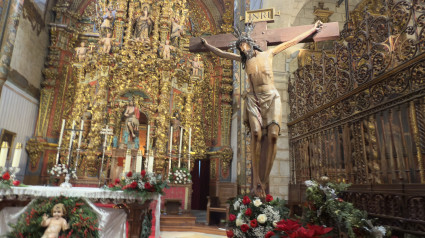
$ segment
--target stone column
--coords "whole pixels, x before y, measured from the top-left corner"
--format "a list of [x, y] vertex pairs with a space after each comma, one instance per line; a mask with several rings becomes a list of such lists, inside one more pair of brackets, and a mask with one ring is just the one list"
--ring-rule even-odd
[[5, 22], [4, 29], [2, 35], [2, 39], [0, 53], [0, 98], [1, 94], [2, 88], [7, 79], [8, 74], [10, 69], [10, 65], [13, 51], [15, 41], [19, 24], [19, 20], [21, 16], [22, 12], [22, 8], [24, 0], [9, 0], [6, 7], [3, 11], [8, 14]]

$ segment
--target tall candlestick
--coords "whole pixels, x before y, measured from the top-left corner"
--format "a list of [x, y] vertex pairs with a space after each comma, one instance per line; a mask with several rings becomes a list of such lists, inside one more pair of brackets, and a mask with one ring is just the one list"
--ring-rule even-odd
[[60, 133], [58, 145], [57, 149], [56, 164], [58, 164], [60, 155], [61, 146], [63, 135], [65, 124], [65, 119], [63, 119], [62, 122], [61, 132]]
[[131, 159], [131, 151], [132, 150], [128, 149], [126, 154], [126, 158], [125, 163], [124, 172], [126, 173], [130, 171]]
[[173, 130], [173, 126], [171, 126], [170, 133], [170, 143], [169, 156], [169, 160], [168, 173], [171, 173], [171, 161], [172, 157], [171, 159], [172, 155], [172, 142]]
[[0, 157], [0, 167], [3, 167], [4, 168], [6, 164], [6, 160], [8, 151], [8, 143], [5, 141], [4, 141], [1, 146]]
[[137, 154], [136, 167], [136, 172], [139, 173], [141, 172], [142, 162], [142, 153], [140, 149]]
[[179, 169], [181, 166], [181, 155], [182, 143], [183, 129], [181, 126], [180, 134], [180, 138], [179, 151], [178, 166]]
[[[81, 125], [79, 135], [78, 146], [77, 151], [77, 155], [76, 160], [74, 166], [74, 170], [77, 171], [78, 162], [79, 162], [80, 153], [80, 149], [82, 138], [84, 126], [84, 120], [81, 120]], [[103, 156], [102, 159], [101, 170], [102, 172], [103, 160]], [[100, 183], [100, 178], [99, 181]]]
[[20, 160], [22, 149], [22, 145], [21, 143], [17, 143], [15, 150], [13, 159], [12, 163], [12, 167], [19, 167]]
[[191, 126], [189, 129], [189, 136], [188, 151], [188, 169], [190, 173], [190, 167], [191, 163], [190, 165], [191, 147]]
[[79, 136], [78, 147], [79, 150], [81, 144], [83, 132], [84, 124], [84, 120], [81, 120], [81, 124]]
[[72, 146], [74, 137], [75, 129], [75, 119], [72, 124], [71, 134], [70, 137], [69, 146], [68, 155], [67, 162], [67, 166], [69, 166], [69, 163], [71, 158], [72, 150]]

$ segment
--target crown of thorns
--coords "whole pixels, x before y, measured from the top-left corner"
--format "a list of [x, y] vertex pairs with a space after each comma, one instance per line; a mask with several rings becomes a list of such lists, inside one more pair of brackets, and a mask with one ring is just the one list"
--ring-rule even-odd
[[238, 46], [243, 42], [245, 42], [252, 46], [254, 46], [258, 48], [260, 48], [251, 37], [250, 35], [254, 29], [255, 26], [251, 23], [250, 22], [247, 26], [246, 24], [246, 31], [244, 32], [239, 29], [240, 28], [234, 27], [234, 32], [232, 33], [237, 39], [237, 40], [232, 42], [229, 46], [232, 50], [237, 49]]

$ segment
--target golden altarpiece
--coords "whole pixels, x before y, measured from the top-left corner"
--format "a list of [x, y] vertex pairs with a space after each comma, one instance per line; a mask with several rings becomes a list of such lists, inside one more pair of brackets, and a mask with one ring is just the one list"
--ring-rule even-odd
[[[134, 158], [140, 153], [146, 156], [147, 129], [150, 128], [149, 154], [154, 157], [154, 172], [164, 172], [168, 167], [169, 149], [171, 126], [175, 127], [172, 134], [172, 149], [173, 167], [177, 165], [177, 155], [179, 150], [180, 128], [184, 128], [181, 153], [182, 165], [186, 167], [188, 160], [188, 131], [191, 127], [192, 163], [196, 159], [210, 159], [212, 183], [219, 178], [230, 178], [230, 162], [232, 154], [230, 148], [230, 138], [232, 78], [232, 63], [206, 54], [192, 54], [188, 52], [189, 37], [231, 31], [233, 20], [233, 5], [231, 1], [226, 2], [221, 25], [217, 25], [206, 12], [204, 5], [192, 0], [90, 0], [68, 1], [60, 0], [54, 8], [55, 21], [49, 25], [51, 45], [43, 74], [46, 78], [42, 84], [40, 105], [35, 136], [28, 141], [26, 149], [31, 157], [25, 183], [29, 184], [46, 183], [48, 178], [47, 171], [55, 163], [62, 120], [66, 120], [60, 161], [68, 156], [68, 146], [71, 133], [69, 129], [75, 120], [75, 128], [80, 129], [80, 123], [84, 120], [77, 174], [79, 184], [98, 184], [104, 138], [100, 131], [106, 127], [112, 128], [113, 134], [108, 136], [105, 153], [104, 169], [103, 175], [106, 179], [119, 167], [129, 150]], [[76, 135], [73, 142], [74, 148], [79, 143]], [[71, 158], [75, 158], [77, 152], [73, 148]]]

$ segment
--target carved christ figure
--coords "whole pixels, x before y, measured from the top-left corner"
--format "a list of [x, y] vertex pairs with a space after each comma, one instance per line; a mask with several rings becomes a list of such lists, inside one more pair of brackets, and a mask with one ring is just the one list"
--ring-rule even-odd
[[124, 113], [124, 115], [126, 118], [125, 123], [127, 126], [130, 135], [133, 140], [136, 136], [135, 132], [138, 131], [139, 123], [139, 115], [140, 117], [139, 109], [137, 108], [132, 100], [130, 100], [129, 104], [126, 109]]
[[[272, 65], [273, 57], [277, 54], [290, 47], [295, 45], [309, 36], [321, 29], [322, 24], [319, 20], [312, 28], [289, 41], [282, 43], [276, 47], [263, 52], [260, 48], [249, 35], [253, 28], [250, 25], [248, 33], [240, 33], [236, 29], [236, 34], [237, 40], [234, 45], [239, 51], [241, 55], [223, 51], [214, 46], [209, 44], [205, 39], [201, 38], [202, 43], [208, 50], [221, 57], [241, 62], [248, 76], [248, 82], [250, 89], [246, 96], [246, 110], [244, 122], [248, 122], [251, 133], [251, 147], [253, 175], [253, 184], [252, 191], [256, 196], [265, 197], [265, 191], [276, 154], [278, 134], [279, 136], [282, 120], [282, 108], [280, 96], [274, 84], [274, 79]], [[262, 147], [266, 147], [266, 155], [261, 156]], [[267, 136], [267, 139], [262, 142], [262, 136]], [[263, 135], [263, 128], [267, 134]]]

